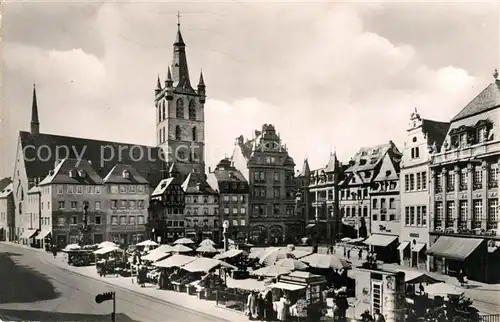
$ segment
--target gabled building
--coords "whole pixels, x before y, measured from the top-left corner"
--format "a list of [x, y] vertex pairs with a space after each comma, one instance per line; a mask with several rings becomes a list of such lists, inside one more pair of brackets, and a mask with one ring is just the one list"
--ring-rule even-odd
[[334, 241], [339, 233], [340, 218], [339, 197], [339, 193], [338, 184], [342, 169], [340, 162], [338, 161], [335, 153], [330, 153], [328, 162], [325, 167], [311, 171], [309, 177], [309, 197], [312, 207], [310, 216], [308, 219], [306, 228], [308, 235], [319, 241], [330, 243]]
[[56, 164], [55, 168], [40, 182], [38, 186], [41, 192], [40, 197], [40, 206], [41, 211], [40, 218], [42, 218], [46, 227], [46, 217], [51, 224], [51, 231], [42, 231], [43, 238], [50, 237], [53, 244], [61, 248], [68, 244], [80, 243], [81, 237], [81, 230], [83, 222], [84, 207], [88, 206], [89, 223], [93, 223], [90, 234], [94, 243], [103, 242], [105, 231], [105, 217], [101, 210], [105, 192], [102, 179], [87, 160], [65, 159]]
[[39, 247], [41, 245], [37, 245], [38, 238], [38, 234], [41, 230], [41, 210], [43, 205], [41, 201], [41, 189], [37, 186], [33, 186], [28, 192], [27, 196], [28, 200], [27, 207], [27, 213], [24, 219], [28, 222], [25, 223], [26, 230], [22, 231], [20, 239], [21, 243], [26, 245], [37, 246]]
[[15, 225], [14, 221], [15, 217], [14, 211], [13, 188], [12, 184], [9, 178], [4, 179], [0, 180], [0, 241], [15, 241]]
[[295, 203], [295, 213], [297, 217], [301, 223], [302, 230], [300, 236], [307, 236], [306, 230], [314, 227], [315, 223], [315, 215], [313, 211], [312, 212], [311, 195], [309, 189], [311, 172], [309, 164], [307, 157], [303, 163], [302, 168], [296, 172], [295, 179], [296, 186]]
[[184, 214], [185, 208], [185, 193], [182, 187], [181, 175], [173, 162], [169, 169], [168, 178], [162, 180], [154, 190], [149, 203], [147, 226], [146, 230], [149, 239], [162, 242], [172, 242], [179, 238], [185, 237], [185, 218]]
[[342, 230], [347, 237], [367, 237], [371, 230], [370, 210], [371, 206], [370, 190], [373, 182], [377, 177], [387, 154], [390, 160], [401, 160], [401, 154], [392, 141], [386, 144], [369, 147], [361, 148], [349, 162], [344, 172], [344, 176], [340, 186], [340, 201], [343, 227]]
[[15, 219], [16, 229], [15, 233], [18, 238], [23, 230], [29, 229], [29, 219], [27, 213], [27, 192], [49, 174], [62, 159], [70, 159], [87, 160], [93, 171], [102, 178], [107, 175], [117, 163], [133, 164], [135, 169], [154, 187], [162, 180], [162, 173], [166, 168], [160, 148], [134, 144], [105, 141], [43, 133], [40, 130], [40, 124], [38, 116], [38, 104], [36, 92], [34, 87], [32, 102], [32, 118], [30, 131], [19, 131], [16, 156], [13, 178], [13, 185], [15, 208]]
[[208, 184], [207, 179], [204, 174], [199, 173], [192, 171], [183, 183], [182, 188], [185, 194], [185, 226], [186, 236], [198, 243], [204, 239], [208, 238], [215, 242], [221, 241], [219, 214], [219, 197], [217, 192]]
[[103, 179], [105, 193], [105, 197], [100, 206], [99, 212], [105, 212], [105, 216], [106, 234], [105, 239], [123, 245], [136, 244], [145, 239], [146, 220], [148, 216], [148, 205], [150, 193], [150, 184], [132, 165], [116, 164], [107, 175]]
[[494, 253], [488, 254], [488, 244], [493, 245], [499, 238], [497, 234], [500, 220], [498, 204], [499, 196], [500, 130], [498, 122], [500, 118], [500, 81], [495, 70], [495, 80], [480, 93], [453, 118], [441, 149], [433, 152], [431, 159], [430, 194], [430, 247], [427, 252], [430, 257], [430, 269], [452, 275], [463, 268], [469, 278], [480, 281], [500, 279], [500, 273], [495, 269], [490, 269], [500, 263], [500, 259]]
[[214, 187], [219, 194], [219, 204], [220, 222], [229, 221], [228, 237], [235, 241], [244, 243], [248, 237], [249, 233], [249, 213], [248, 209], [249, 195], [249, 186], [247, 181], [241, 172], [236, 169], [229, 158], [225, 158], [220, 161], [214, 170], [208, 174], [208, 182], [210, 186]]
[[248, 181], [250, 186], [250, 197], [249, 201], [250, 217], [250, 242], [271, 244], [280, 243], [286, 240], [292, 241], [301, 236], [302, 230], [302, 224], [295, 212], [295, 203], [296, 187], [294, 173], [295, 164], [293, 159], [289, 154], [273, 124], [264, 124], [261, 131], [255, 131], [255, 138], [245, 141], [243, 136], [237, 137], [232, 159], [235, 168], [239, 170]]
[[427, 257], [425, 253], [429, 244], [429, 213], [430, 209], [429, 200], [429, 175], [430, 171], [429, 164], [432, 153], [439, 152], [444, 139], [451, 123], [422, 119], [416, 109], [410, 116], [401, 164], [400, 181], [400, 207], [401, 211], [399, 240], [400, 244], [398, 248], [399, 252], [400, 264], [414, 267], [425, 268], [427, 264]]

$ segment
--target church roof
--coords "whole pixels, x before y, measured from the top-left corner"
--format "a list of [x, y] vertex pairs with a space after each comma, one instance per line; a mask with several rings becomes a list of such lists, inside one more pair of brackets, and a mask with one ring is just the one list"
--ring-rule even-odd
[[[150, 184], [133, 166], [129, 165], [121, 164], [116, 164], [113, 168], [107, 175], [104, 179], [103, 179], [105, 183], [128, 184]], [[128, 171], [128, 176], [124, 174]]]
[[5, 177], [7, 178], [0, 179], [0, 191], [4, 189], [10, 184], [12, 183], [12, 181], [10, 177]]
[[452, 122], [475, 115], [500, 106], [500, 80], [496, 80], [488, 86], [480, 93], [458, 113], [452, 120]]
[[[160, 156], [160, 148], [133, 144], [98, 140], [41, 133], [37, 135], [31, 135], [31, 133], [26, 131], [20, 131], [20, 138], [22, 147], [24, 151], [24, 161], [26, 172], [28, 179], [41, 178], [46, 177], [50, 170], [53, 170], [56, 160], [57, 152], [59, 152], [61, 158], [81, 158], [90, 162], [92, 167], [100, 177], [104, 177], [114, 168], [116, 164], [131, 164], [137, 172], [153, 186], [156, 186], [160, 181], [162, 177], [162, 171], [166, 166]], [[148, 160], [148, 152], [151, 157], [152, 161]], [[67, 150], [70, 155], [65, 155]], [[37, 158], [37, 151], [39, 151], [39, 155]]]

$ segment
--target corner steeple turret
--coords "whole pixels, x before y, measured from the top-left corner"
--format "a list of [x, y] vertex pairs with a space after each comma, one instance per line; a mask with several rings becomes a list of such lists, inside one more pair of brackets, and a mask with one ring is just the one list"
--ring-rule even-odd
[[179, 21], [180, 15], [178, 12], [178, 22], [177, 24], [178, 28], [176, 37], [175, 41], [173, 45], [174, 49], [173, 53], [172, 74], [173, 83], [174, 87], [188, 89], [192, 90], [190, 82], [189, 73], [185, 49], [185, 43], [184, 43], [180, 29], [180, 23]]
[[40, 125], [39, 121], [38, 112], [37, 100], [36, 93], [36, 87], [34, 83], [33, 88], [32, 107], [32, 111], [30, 127], [30, 131], [32, 135], [36, 135], [39, 134]]
[[204, 72], [200, 72], [200, 77], [199, 82], [197, 87], [198, 91], [197, 90], [199, 97], [200, 95], [200, 103], [205, 103], [206, 99], [206, 87], [204, 82], [203, 73]]
[[166, 97], [170, 102], [173, 98], [173, 82], [170, 67], [168, 67], [167, 77], [165, 81], [165, 86], [167, 89]]
[[161, 91], [162, 90], [161, 83], [159, 75], [158, 74], [157, 81], [157, 85], [155, 89], [155, 94], [158, 95]]

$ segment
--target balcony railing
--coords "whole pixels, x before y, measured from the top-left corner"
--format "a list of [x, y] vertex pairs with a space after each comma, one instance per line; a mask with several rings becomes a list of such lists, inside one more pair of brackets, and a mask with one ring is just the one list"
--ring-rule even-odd
[[445, 229], [442, 229], [442, 227], [436, 227], [432, 232], [437, 234], [450, 235], [474, 236], [491, 237], [500, 237], [500, 236], [497, 232], [497, 230], [493, 228], [488, 230], [481, 229], [479, 228], [475, 229], [471, 229], [459, 227], [458, 229], [449, 228]]

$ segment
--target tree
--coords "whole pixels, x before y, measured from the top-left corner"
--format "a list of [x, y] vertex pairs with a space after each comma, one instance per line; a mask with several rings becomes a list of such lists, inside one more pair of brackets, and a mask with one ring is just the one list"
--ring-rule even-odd
[[456, 296], [450, 297], [446, 305], [447, 309], [447, 316], [449, 321], [458, 322], [479, 322], [479, 314], [477, 309], [473, 307], [473, 301], [462, 294], [461, 296]]

